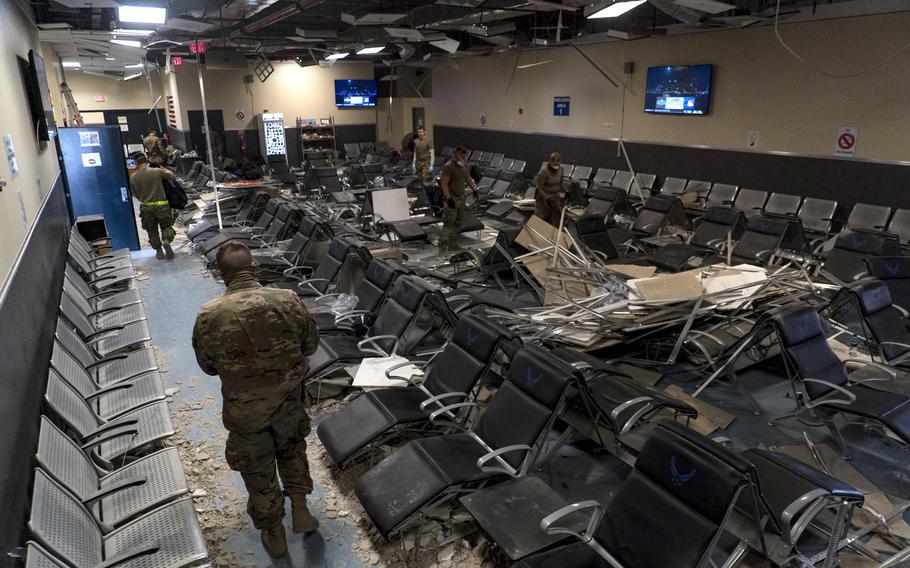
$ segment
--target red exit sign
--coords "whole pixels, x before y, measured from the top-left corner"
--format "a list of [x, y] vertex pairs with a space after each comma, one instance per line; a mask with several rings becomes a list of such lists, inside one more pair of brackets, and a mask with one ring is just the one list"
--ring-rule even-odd
[[190, 43], [190, 49], [191, 53], [196, 54], [200, 54], [205, 52], [204, 44], [201, 40], [199, 41], [194, 41]]
[[172, 56], [172, 62], [174, 66], [182, 66], [183, 64], [183, 58], [180, 56]]

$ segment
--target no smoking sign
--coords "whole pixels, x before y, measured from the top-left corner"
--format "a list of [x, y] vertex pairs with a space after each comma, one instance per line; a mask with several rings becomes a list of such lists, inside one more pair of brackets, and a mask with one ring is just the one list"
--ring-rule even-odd
[[835, 156], [855, 157], [856, 147], [858, 139], [858, 128], [854, 127], [839, 127], [838, 129], [835, 147]]
[[245, 114], [243, 110], [237, 110], [235, 114], [235, 118], [239, 121], [240, 121], [244, 120], [245, 116]]

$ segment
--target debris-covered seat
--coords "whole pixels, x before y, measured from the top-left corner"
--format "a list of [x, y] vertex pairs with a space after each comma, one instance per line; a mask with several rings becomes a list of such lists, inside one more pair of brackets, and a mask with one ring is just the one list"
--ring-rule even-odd
[[[317, 428], [317, 433], [328, 454], [337, 465], [343, 466], [353, 457], [395, 428], [403, 425], [413, 429], [422, 425], [431, 428], [435, 425], [429, 416], [452, 403], [469, 400], [480, 380], [487, 372], [501, 343], [515, 339], [514, 333], [493, 321], [473, 314], [465, 314], [458, 322], [451, 339], [442, 352], [429, 362], [411, 362], [416, 365], [426, 367], [426, 379], [419, 383], [408, 379], [409, 386], [367, 391], [344, 408], [322, 421]], [[450, 422], [456, 414], [445, 412], [438, 416]]]
[[[364, 474], [356, 483], [355, 492], [369, 517], [382, 535], [387, 538], [405, 525], [410, 518], [431, 503], [444, 501], [451, 496], [450, 491], [498, 478], [523, 475], [535, 462], [537, 453], [535, 445], [542, 434], [550, 429], [569, 387], [576, 379], [572, 367], [539, 347], [529, 346], [520, 350], [511, 363], [506, 379], [492, 397], [488, 406], [470, 431], [413, 441], [402, 447]], [[458, 402], [435, 411], [436, 415], [476, 404], [472, 402]]]

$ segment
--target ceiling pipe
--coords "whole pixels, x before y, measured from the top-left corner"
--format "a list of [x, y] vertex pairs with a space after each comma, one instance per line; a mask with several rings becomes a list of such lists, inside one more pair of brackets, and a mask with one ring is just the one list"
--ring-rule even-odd
[[232, 39], [237, 39], [245, 34], [254, 33], [297, 14], [309, 8], [322, 4], [325, 0], [299, 0], [293, 4], [281, 9], [266, 15], [232, 32], [229, 37]]

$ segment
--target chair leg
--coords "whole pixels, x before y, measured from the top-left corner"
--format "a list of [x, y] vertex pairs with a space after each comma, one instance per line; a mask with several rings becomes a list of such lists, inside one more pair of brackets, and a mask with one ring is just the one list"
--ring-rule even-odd
[[822, 417], [822, 420], [825, 424], [833, 437], [839, 452], [843, 458], [848, 461], [852, 459], [841, 431], [834, 422], [833, 416], [829, 415]]
[[737, 373], [733, 370], [728, 376], [734, 385], [747, 399], [752, 407], [752, 411], [753, 415], [760, 416], [763, 414], [762, 409], [755, 399], [742, 384], [738, 377]]

